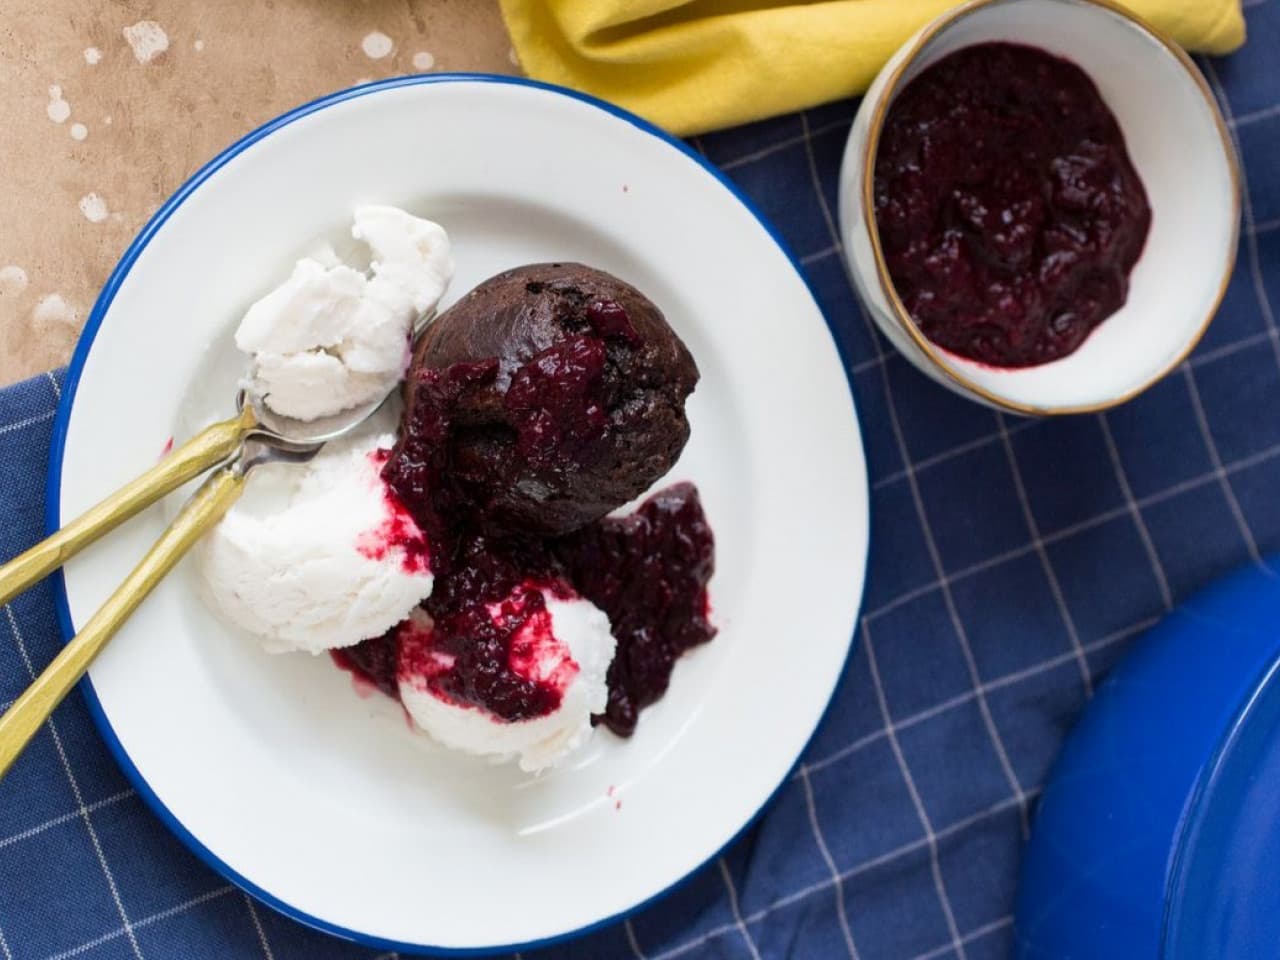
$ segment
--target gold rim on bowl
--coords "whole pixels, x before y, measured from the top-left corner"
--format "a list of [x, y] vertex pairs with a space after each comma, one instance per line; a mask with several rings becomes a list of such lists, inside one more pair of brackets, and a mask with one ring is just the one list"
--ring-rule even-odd
[[[1128, 401], [1160, 380], [1185, 360], [1202, 338], [1220, 306], [1234, 268], [1235, 256], [1230, 256], [1219, 281], [1219, 287], [1206, 315], [1184, 349], [1162, 368], [1134, 388], [1104, 402], [1083, 405], [1044, 407], [1021, 403], [998, 395], [975, 382], [945, 359], [940, 349], [921, 332], [901, 302], [888, 272], [875, 219], [874, 198], [875, 159], [884, 122], [907, 69], [941, 32], [981, 9], [1013, 2], [1017, 0], [971, 0], [933, 20], [917, 35], [890, 74], [872, 114], [863, 151], [862, 194], [864, 221], [874, 258], [876, 275], [897, 323], [929, 360], [957, 385], [1000, 409], [1026, 415], [1047, 416], [1099, 412]], [[1099, 9], [1112, 14], [1151, 38], [1181, 66], [1203, 96], [1214, 122], [1226, 157], [1232, 195], [1232, 230], [1228, 249], [1234, 252], [1238, 247], [1241, 204], [1241, 187], [1237, 155], [1225, 121], [1208, 84], [1188, 54], [1164, 33], [1111, 0], [1054, 0]]]

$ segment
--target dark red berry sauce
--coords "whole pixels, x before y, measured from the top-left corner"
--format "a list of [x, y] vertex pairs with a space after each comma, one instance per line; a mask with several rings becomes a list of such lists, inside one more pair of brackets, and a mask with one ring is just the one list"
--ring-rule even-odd
[[481, 705], [496, 718], [510, 722], [542, 716], [556, 710], [579, 669], [567, 647], [555, 636], [550, 613], [546, 605], [546, 593], [574, 596], [561, 585], [529, 580], [516, 585], [504, 598], [472, 603], [440, 619], [421, 624], [412, 619], [398, 627], [395, 640], [398, 646], [397, 681], [420, 686], [448, 703]]
[[[401, 565], [404, 572], [411, 574], [425, 573], [430, 571], [431, 554], [427, 537], [420, 529], [398, 496], [387, 485], [383, 493], [385, 516], [378, 526], [361, 534], [357, 539], [356, 548], [363, 556], [375, 560], [381, 560], [394, 548], [401, 549]], [[369, 456], [375, 468], [381, 471], [391, 454], [391, 450], [381, 449], [372, 452]]]
[[607, 613], [618, 647], [608, 673], [609, 700], [602, 720], [613, 732], [626, 737], [634, 731], [640, 710], [665, 694], [676, 660], [688, 649], [711, 640], [716, 631], [708, 621], [707, 585], [714, 568], [714, 541], [694, 485], [676, 484], [650, 497], [634, 514], [619, 518], [606, 518], [555, 543], [555, 550], [577, 590]]
[[538, 353], [516, 371], [504, 396], [504, 405], [518, 434], [516, 449], [518, 455], [533, 464], [543, 466], [574, 457], [603, 435], [609, 420], [600, 390], [607, 352], [603, 340], [594, 336], [579, 336], [564, 340]]
[[350, 647], [330, 650], [331, 659], [342, 669], [351, 673], [358, 679], [369, 683], [388, 696], [398, 700], [399, 696], [397, 679], [399, 650], [396, 634], [400, 628], [396, 627], [383, 636], [369, 639]]
[[[676, 661], [685, 650], [713, 638], [705, 592], [714, 566], [714, 541], [695, 487], [680, 483], [653, 496], [629, 517], [603, 519], [563, 538], [487, 533], [480, 510], [450, 460], [453, 412], [469, 391], [490, 385], [499, 374], [497, 361], [416, 371], [415, 400], [382, 472], [391, 494], [408, 512], [412, 531], [426, 531], [435, 583], [419, 614], [385, 635], [333, 653], [336, 663], [396, 698], [400, 681], [421, 684], [446, 701], [485, 708], [496, 720], [517, 721], [545, 715], [557, 709], [578, 668], [553, 634], [544, 596], [587, 598], [607, 612], [618, 647], [608, 675], [609, 697], [606, 712], [596, 719], [624, 737], [633, 733], [640, 709], [663, 696]], [[604, 337], [631, 341], [637, 334], [620, 305], [603, 300], [589, 308], [591, 332], [571, 337], [537, 354], [513, 372], [503, 401], [519, 431], [518, 455], [531, 459], [571, 458], [576, 447], [591, 443], [606, 426], [597, 392], [605, 354]]]
[[1125, 303], [1130, 271], [1140, 256], [1152, 218], [1144, 187], [1129, 157], [1119, 125], [1088, 76], [1074, 64], [1036, 48], [1006, 43], [985, 43], [961, 49], [927, 68], [901, 91], [888, 112], [876, 157], [874, 176], [875, 217], [887, 267], [899, 297], [921, 331], [936, 344], [962, 356], [997, 367], [1025, 367], [1049, 362], [1073, 353], [1096, 326]]
[[612, 299], [595, 300], [587, 306], [587, 320], [597, 335], [602, 338], [614, 337], [622, 340], [633, 347], [640, 346], [641, 339], [623, 306]]

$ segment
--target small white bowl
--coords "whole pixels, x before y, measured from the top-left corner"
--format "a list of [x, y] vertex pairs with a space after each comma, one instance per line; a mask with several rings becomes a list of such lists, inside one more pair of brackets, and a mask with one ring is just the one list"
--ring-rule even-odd
[[[1236, 256], [1240, 203], [1240, 185], [1235, 154], [1224, 121], [1203, 76], [1182, 49], [1127, 12], [1102, 0], [976, 0], [936, 18], [901, 47], [880, 73], [863, 100], [846, 146], [841, 174], [840, 217], [845, 253], [860, 296], [885, 336], [920, 369], [959, 394], [1007, 411], [1031, 415], [1091, 412], [1119, 404], [1149, 387], [1181, 362], [1203, 335], [1223, 296]], [[1026, 368], [995, 368], [960, 357], [930, 342], [915, 325], [894, 290], [881, 251], [872, 203], [874, 164], [882, 126], [896, 94], [930, 64], [964, 47], [996, 40], [1035, 46], [1074, 62], [1092, 78], [1118, 122], [1151, 204], [1152, 224], [1143, 252], [1131, 275], [1127, 304], [1100, 324], [1074, 353], [1057, 361]]]

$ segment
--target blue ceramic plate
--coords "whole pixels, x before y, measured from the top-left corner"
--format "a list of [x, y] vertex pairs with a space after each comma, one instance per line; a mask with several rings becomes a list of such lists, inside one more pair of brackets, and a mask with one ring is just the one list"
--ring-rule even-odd
[[1065, 745], [1042, 798], [1025, 856], [1016, 919], [1016, 956], [1021, 960], [1252, 960], [1280, 956], [1280, 685], [1280, 580], [1267, 569], [1249, 568], [1197, 595], [1145, 636], [1105, 683]]

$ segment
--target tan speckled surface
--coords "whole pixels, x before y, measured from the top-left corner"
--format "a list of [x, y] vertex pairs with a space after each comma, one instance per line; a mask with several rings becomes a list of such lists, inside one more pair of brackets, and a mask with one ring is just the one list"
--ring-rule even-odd
[[[508, 40], [495, 0], [251, 0], [138, 2], [134, 0], [6, 0], [0, 31], [0, 297], [0, 385], [66, 363], [82, 322], [115, 262], [146, 219], [190, 173], [236, 137], [297, 104], [357, 82], [416, 71], [414, 54], [431, 53], [433, 70], [513, 71]], [[142, 20], [156, 21], [167, 38], [168, 48], [143, 64], [122, 32]], [[376, 60], [365, 53], [363, 40], [376, 30], [390, 39], [393, 51]], [[61, 98], [51, 98], [51, 86], [61, 87]]]

